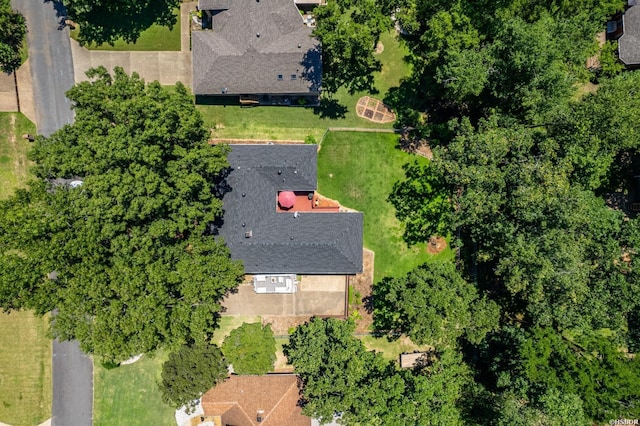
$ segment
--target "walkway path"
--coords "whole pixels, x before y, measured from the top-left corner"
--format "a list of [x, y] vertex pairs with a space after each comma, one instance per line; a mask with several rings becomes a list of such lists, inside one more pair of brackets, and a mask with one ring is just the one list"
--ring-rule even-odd
[[[56, 1], [12, 0], [12, 6], [25, 16], [28, 28], [27, 39], [29, 50], [29, 58], [35, 103], [35, 113], [39, 133], [48, 136], [65, 125], [73, 122], [74, 118], [70, 103], [65, 94], [74, 84], [72, 59], [68, 29], [61, 24], [65, 12], [61, 3]], [[58, 342], [56, 339], [53, 343], [53, 381], [52, 426], [90, 426], [92, 422], [92, 412], [93, 392], [92, 361], [80, 350], [77, 342]]]
[[71, 40], [71, 49], [73, 57], [73, 66], [76, 83], [87, 80], [85, 73], [88, 69], [102, 65], [110, 71], [116, 66], [120, 66], [128, 73], [135, 71], [147, 82], [157, 80], [163, 85], [172, 85], [179, 81], [190, 87], [192, 79], [191, 72], [190, 32], [189, 11], [195, 9], [196, 2], [181, 3], [181, 51], [107, 51], [89, 50], [82, 47], [75, 40]]

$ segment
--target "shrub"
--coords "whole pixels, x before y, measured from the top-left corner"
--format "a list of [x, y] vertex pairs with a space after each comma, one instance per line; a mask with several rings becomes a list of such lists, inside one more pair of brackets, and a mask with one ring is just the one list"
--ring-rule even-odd
[[272, 330], [269, 324], [263, 327], [258, 323], [244, 323], [239, 328], [232, 330], [230, 334], [224, 341], [222, 346], [222, 350], [226, 358], [233, 366], [235, 373], [244, 375], [257, 374], [265, 374], [273, 370], [275, 359], [276, 345]]

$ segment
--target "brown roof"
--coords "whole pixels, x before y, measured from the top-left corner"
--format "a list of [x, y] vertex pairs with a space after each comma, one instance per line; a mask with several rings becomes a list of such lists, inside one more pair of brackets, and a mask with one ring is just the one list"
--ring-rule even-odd
[[[303, 415], [298, 405], [299, 395], [297, 383], [297, 376], [292, 374], [271, 374], [262, 376], [240, 376], [234, 375], [207, 392], [202, 396], [201, 401], [205, 416], [221, 416], [222, 425], [249, 426], [273, 426], [277, 425], [300, 426], [311, 426], [311, 419]], [[262, 414], [262, 423], [257, 423], [257, 414], [260, 410]]]

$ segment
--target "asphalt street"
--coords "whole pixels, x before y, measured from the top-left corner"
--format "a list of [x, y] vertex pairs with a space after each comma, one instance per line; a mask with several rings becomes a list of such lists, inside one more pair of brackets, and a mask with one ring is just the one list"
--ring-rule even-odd
[[29, 59], [31, 67], [38, 133], [48, 136], [55, 131], [72, 122], [74, 117], [70, 102], [65, 96], [65, 92], [74, 85], [74, 73], [68, 28], [61, 25], [64, 21], [62, 4], [58, 2], [37, 0], [12, 0], [11, 5], [25, 16], [28, 28], [27, 38], [29, 49]]
[[[74, 116], [70, 102], [64, 94], [74, 85], [74, 74], [68, 29], [62, 25], [64, 21], [64, 10], [60, 2], [36, 0], [12, 0], [11, 5], [25, 16], [28, 29], [27, 37], [38, 133], [48, 136], [65, 125], [73, 122]], [[52, 426], [92, 426], [93, 378], [93, 362], [81, 351], [77, 342], [59, 342], [53, 341], [53, 387]]]
[[53, 391], [52, 426], [79, 426], [92, 425], [92, 408], [93, 390], [92, 373], [93, 369], [91, 360], [80, 349], [77, 341], [67, 342], [53, 341]]

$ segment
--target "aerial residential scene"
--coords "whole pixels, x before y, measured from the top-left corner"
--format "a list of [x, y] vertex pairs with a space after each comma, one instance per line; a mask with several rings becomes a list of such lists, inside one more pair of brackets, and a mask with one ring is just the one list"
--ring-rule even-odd
[[457, 425], [500, 426], [630, 425], [640, 423], [640, 173], [640, 5], [634, 0], [197, 0], [0, 0], [0, 426], [174, 425], [181, 426]]

